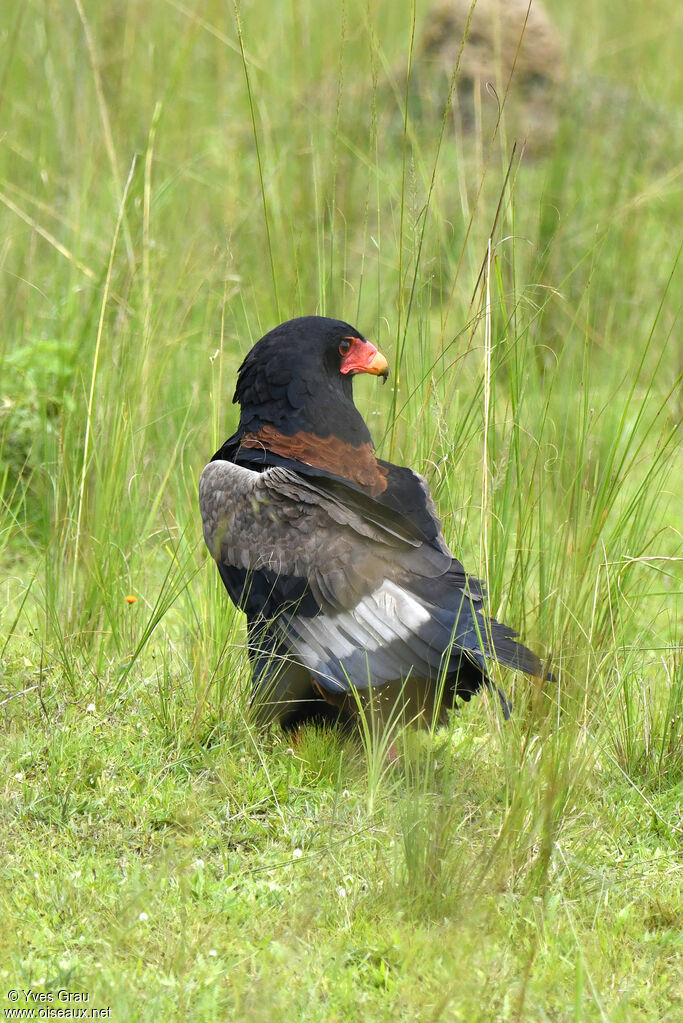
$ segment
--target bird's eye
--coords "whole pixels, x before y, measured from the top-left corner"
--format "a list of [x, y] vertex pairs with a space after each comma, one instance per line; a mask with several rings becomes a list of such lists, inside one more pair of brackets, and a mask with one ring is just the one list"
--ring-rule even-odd
[[340, 355], [344, 356], [349, 352], [351, 345], [350, 339], [343, 339], [339, 345], [339, 351]]

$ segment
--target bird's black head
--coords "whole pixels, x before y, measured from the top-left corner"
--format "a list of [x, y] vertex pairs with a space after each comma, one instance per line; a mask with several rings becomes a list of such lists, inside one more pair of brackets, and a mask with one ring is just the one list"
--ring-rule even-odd
[[352, 376], [361, 372], [387, 377], [388, 367], [385, 357], [350, 324], [329, 318], [310, 316], [289, 320], [270, 331], [255, 344], [240, 366], [233, 402], [239, 402], [241, 409], [239, 434], [256, 433], [262, 426], [272, 426], [287, 436], [302, 431], [324, 438], [333, 434], [348, 443], [356, 445], [370, 440], [369, 431], [353, 403]]

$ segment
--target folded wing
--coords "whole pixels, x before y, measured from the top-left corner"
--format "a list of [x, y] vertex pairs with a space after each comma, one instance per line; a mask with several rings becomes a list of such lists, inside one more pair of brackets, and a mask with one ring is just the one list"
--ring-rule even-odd
[[[467, 576], [442, 539], [436, 514], [427, 506], [433, 536], [429, 540], [395, 509], [386, 509], [345, 487], [340, 481], [312, 479], [283, 466], [260, 472], [218, 459], [206, 466], [200, 480], [200, 501], [205, 539], [232, 599], [247, 613], [252, 654], [261, 666], [253, 673], [257, 687], [266, 686], [283, 661], [289, 659], [306, 670], [323, 690], [334, 695], [404, 680], [411, 675], [435, 681], [441, 673], [463, 676], [456, 693], [467, 699], [486, 679], [485, 658], [492, 657], [529, 673], [537, 673], [541, 666], [533, 653], [514, 640], [515, 632], [483, 615], [483, 591], [477, 580]], [[431, 502], [426, 484], [414, 473], [420, 485]], [[475, 667], [477, 671], [463, 671], [463, 665]]]

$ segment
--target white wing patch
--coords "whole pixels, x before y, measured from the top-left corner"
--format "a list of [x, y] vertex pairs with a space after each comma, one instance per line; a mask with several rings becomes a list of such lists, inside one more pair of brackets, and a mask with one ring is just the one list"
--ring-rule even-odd
[[[312, 672], [324, 675], [327, 685], [341, 691], [348, 691], [343, 669], [354, 670], [350, 680], [361, 686], [368, 684], [368, 664], [373, 661], [372, 679], [379, 683], [396, 679], [406, 674], [413, 665], [406, 662], [405, 649], [414, 633], [431, 619], [428, 607], [417, 598], [393, 582], [385, 580], [372, 593], [359, 601], [354, 609], [333, 615], [320, 615], [313, 617], [294, 616], [291, 623], [298, 635], [287, 637], [292, 648]], [[341, 679], [335, 679], [330, 671], [332, 661], [342, 666]], [[365, 677], [358, 677], [359, 669]]]
[[409, 630], [416, 630], [430, 620], [430, 614], [424, 604], [416, 597], [396, 584], [388, 580], [384, 580], [382, 584], [368, 597], [361, 601], [356, 610], [373, 601], [383, 617], [389, 621], [399, 619]]

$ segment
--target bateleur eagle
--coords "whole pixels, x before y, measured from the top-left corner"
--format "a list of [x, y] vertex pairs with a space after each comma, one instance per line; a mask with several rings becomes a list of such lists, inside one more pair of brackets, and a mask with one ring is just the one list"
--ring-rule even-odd
[[[247, 616], [248, 649], [253, 671], [253, 699], [262, 720], [278, 720], [287, 728], [306, 718], [348, 716], [372, 694], [387, 708], [395, 706], [411, 715], [440, 713], [491, 683], [485, 666], [488, 657], [530, 674], [541, 673], [539, 658], [515, 639], [515, 631], [485, 615], [482, 584], [467, 573], [445, 543], [428, 484], [417, 472], [376, 458], [369, 430], [353, 402], [352, 379], [357, 372], [388, 377], [387, 360], [350, 324], [322, 317], [301, 317], [279, 325], [255, 344], [240, 366], [233, 402], [239, 402], [241, 413], [237, 432], [225, 442], [202, 472], [199, 490], [204, 537], [230, 598]], [[506, 717], [510, 708], [498, 690]]]

